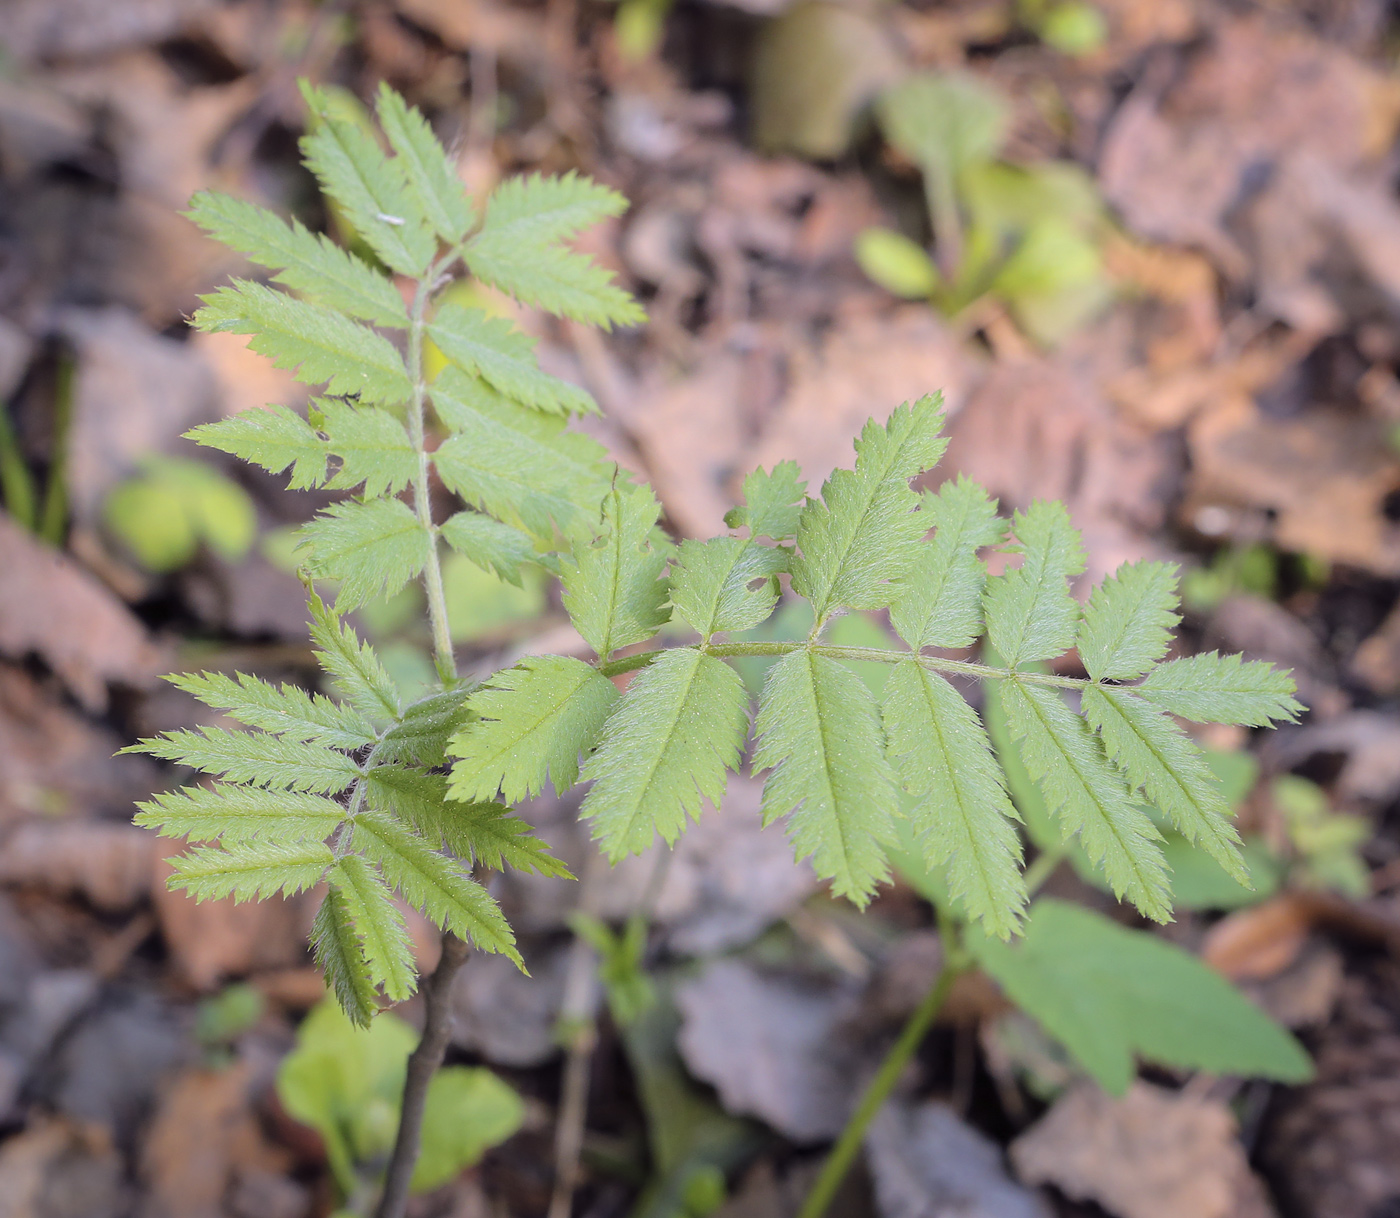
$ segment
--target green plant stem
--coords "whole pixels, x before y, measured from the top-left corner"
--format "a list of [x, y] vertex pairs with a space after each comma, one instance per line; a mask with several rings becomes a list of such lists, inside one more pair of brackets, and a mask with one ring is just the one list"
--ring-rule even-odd
[[36, 495], [33, 482], [5, 408], [0, 404], [0, 498], [7, 513], [19, 524], [31, 531], [35, 529], [37, 521]]
[[60, 355], [57, 371], [53, 411], [52, 449], [43, 504], [38, 520], [38, 536], [57, 548], [63, 545], [68, 506], [66, 488], [68, 434], [71, 426], [76, 375], [76, 359], [70, 352]]
[[1025, 869], [1024, 880], [1028, 897], [1037, 892], [1066, 858], [1066, 850], [1062, 847], [1057, 847], [1043, 852]]
[[935, 982], [907, 1022], [898, 1039], [888, 1052], [828, 1156], [815, 1183], [796, 1218], [823, 1218], [859, 1152], [869, 1126], [887, 1099], [942, 1008], [957, 977], [966, 967], [964, 962], [945, 948], [944, 964]]
[[426, 309], [432, 286], [441, 270], [441, 264], [434, 264], [418, 283], [411, 310], [408, 349], [409, 374], [414, 388], [408, 418], [410, 439], [418, 458], [413, 484], [415, 510], [425, 534], [426, 558], [423, 577], [433, 637], [435, 662], [440, 679], [445, 683], [455, 680], [457, 674], [438, 550], [438, 531], [432, 519], [429, 456], [425, 443], [425, 408], [426, 386], [423, 369], [423, 349]]
[[[804, 649], [835, 659], [895, 664], [912, 657], [920, 666], [934, 671], [978, 678], [1004, 679], [1013, 677], [1025, 683], [1064, 688], [1083, 688], [1093, 683], [1089, 680], [1042, 673], [1020, 671], [889, 649], [819, 644], [804, 640], [788, 642], [738, 642], [706, 645], [703, 649], [707, 654], [722, 658], [731, 657], [780, 656]], [[638, 653], [620, 658], [599, 666], [599, 672], [610, 677], [645, 667], [666, 649], [662, 648]]]

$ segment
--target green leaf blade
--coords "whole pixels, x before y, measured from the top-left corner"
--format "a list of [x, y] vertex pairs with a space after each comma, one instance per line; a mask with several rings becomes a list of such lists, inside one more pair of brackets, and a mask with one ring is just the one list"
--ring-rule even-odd
[[377, 115], [405, 176], [407, 186], [440, 238], [449, 245], [460, 244], [475, 221], [472, 207], [441, 144], [418, 108], [407, 105], [404, 98], [382, 82], [376, 101]]
[[483, 569], [490, 571], [518, 587], [522, 586], [521, 567], [542, 558], [526, 533], [474, 510], [455, 513], [438, 528], [441, 536], [456, 551]]
[[[789, 555], [784, 551], [732, 537], [716, 537], [704, 542], [691, 539], [683, 540], [670, 579], [670, 597], [676, 612], [707, 640], [715, 633], [747, 630], [759, 625], [770, 616], [778, 598], [777, 575], [787, 569]], [[758, 580], [765, 581], [757, 588], [749, 587]]]
[[471, 717], [466, 703], [473, 689], [469, 683], [462, 683], [451, 688], [427, 695], [405, 709], [397, 722], [384, 731], [375, 750], [377, 760], [388, 763], [410, 763], [427, 768], [442, 766], [446, 761], [448, 741]]
[[743, 487], [744, 504], [728, 511], [724, 521], [732, 529], [749, 527], [751, 541], [765, 536], [780, 544], [795, 538], [805, 500], [806, 484], [795, 461], [788, 460], [778, 463], [771, 472], [758, 469], [747, 475]]
[[291, 468], [289, 487], [293, 489], [309, 489], [321, 486], [325, 481], [329, 449], [324, 439], [303, 419], [285, 406], [275, 405], [262, 409], [251, 409], [218, 421], [198, 426], [185, 433], [186, 437], [201, 445], [239, 457], [275, 474]]
[[342, 1009], [353, 1024], [361, 1028], [368, 1028], [378, 1008], [373, 980], [343, 892], [335, 886], [331, 886], [312, 923], [310, 938], [314, 959], [329, 983]]
[[130, 749], [226, 777], [230, 782], [255, 784], [271, 788], [334, 795], [359, 778], [360, 768], [346, 755], [313, 743], [300, 742], [264, 733], [233, 731], [206, 726], [194, 731], [179, 728], [160, 737], [142, 740]]
[[139, 803], [134, 824], [156, 830], [163, 836], [181, 837], [196, 842], [221, 840], [226, 843], [249, 842], [262, 838], [274, 838], [281, 842], [322, 841], [345, 819], [345, 809], [332, 799], [309, 793], [222, 783], [210, 787], [190, 786], [156, 794], [150, 801]]
[[312, 614], [311, 635], [319, 663], [331, 675], [351, 706], [371, 720], [396, 719], [400, 716], [400, 701], [395, 685], [370, 646], [362, 642], [318, 596], [313, 593], [308, 604]]
[[677, 648], [662, 653], [636, 676], [604, 726], [601, 743], [583, 770], [583, 779], [594, 781], [579, 814], [592, 822], [592, 833], [612, 862], [650, 847], [657, 833], [672, 845], [684, 830], [687, 816], [696, 820], [706, 799], [717, 805], [725, 788], [728, 770], [737, 767], [748, 725], [748, 700], [739, 674], [722, 661], [693, 648]]
[[463, 255], [476, 278], [514, 297], [520, 303], [605, 329], [639, 325], [647, 319], [643, 310], [630, 294], [613, 282], [613, 275], [586, 256], [554, 245], [526, 246], [508, 232], [485, 229], [469, 242]]
[[402, 913], [393, 902], [391, 894], [375, 869], [360, 856], [351, 854], [338, 859], [326, 877], [331, 888], [338, 891], [350, 921], [360, 941], [364, 960], [373, 982], [381, 986], [390, 1002], [404, 1001], [416, 991], [417, 983], [414, 955]]
[[1259, 661], [1244, 661], [1242, 656], [1209, 652], [1166, 662], [1157, 666], [1133, 691], [1162, 710], [1196, 722], [1233, 724], [1255, 727], [1269, 726], [1273, 721], [1294, 721], [1305, 708], [1293, 697], [1297, 687], [1290, 673]]
[[164, 679], [205, 704], [226, 713], [242, 724], [303, 741], [314, 741], [331, 748], [352, 752], [371, 743], [375, 736], [375, 729], [353, 706], [336, 704], [322, 695], [313, 695], [296, 686], [284, 685], [279, 688], [246, 674], [236, 673], [233, 677], [217, 672], [173, 674]]
[[1017, 512], [1012, 525], [1023, 557], [1020, 566], [989, 581], [984, 603], [989, 641], [1009, 668], [1016, 669], [1027, 664], [1059, 657], [1074, 643], [1080, 608], [1069, 593], [1068, 580], [1084, 570], [1085, 560], [1079, 533], [1072, 525], [1067, 511], [1061, 503], [1038, 502], [1025, 512]]
[[312, 577], [338, 580], [341, 585], [336, 598], [336, 609], [348, 612], [379, 596], [391, 596], [423, 571], [432, 541], [412, 509], [398, 499], [375, 499], [364, 502], [348, 501], [332, 505], [301, 529], [302, 545], [310, 552], [305, 565]]
[[236, 903], [280, 894], [292, 895], [310, 888], [319, 882], [334, 860], [330, 850], [318, 840], [283, 844], [260, 841], [251, 841], [222, 846], [198, 846], [170, 861], [174, 870], [167, 882], [167, 888], [186, 891], [198, 901], [233, 897]]
[[341, 461], [340, 468], [326, 485], [330, 489], [348, 490], [363, 485], [363, 496], [368, 499], [397, 494], [414, 480], [418, 471], [418, 456], [402, 423], [388, 411], [372, 407], [358, 407], [348, 402], [322, 400], [317, 407], [328, 450]]
[[1126, 680], [1142, 676], [1166, 654], [1171, 640], [1170, 631], [1179, 623], [1176, 566], [1168, 563], [1143, 561], [1125, 564], [1093, 590], [1084, 609], [1078, 636], [1078, 652], [1093, 681]]

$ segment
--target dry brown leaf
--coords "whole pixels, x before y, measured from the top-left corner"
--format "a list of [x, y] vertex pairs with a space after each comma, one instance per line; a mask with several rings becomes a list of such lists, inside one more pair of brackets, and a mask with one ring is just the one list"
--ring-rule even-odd
[[110, 592], [63, 554], [42, 543], [8, 517], [0, 514], [0, 630], [0, 653], [18, 659], [34, 653], [42, 658], [89, 711], [106, 709], [108, 682], [139, 688], [148, 687], [167, 664], [163, 654], [151, 641], [143, 625]]
[[1074, 1200], [1094, 1201], [1119, 1218], [1269, 1218], [1274, 1213], [1261, 1183], [1251, 1172], [1230, 1109], [1221, 1102], [1173, 1092], [1139, 1081], [1120, 1100], [1084, 1083], [1063, 1095], [1037, 1124], [1011, 1144], [1010, 1154], [1017, 1173], [1030, 1184], [1052, 1184]]
[[5, 28], [0, 40], [9, 56], [21, 61], [101, 55], [126, 47], [160, 41], [175, 36], [203, 9], [211, 6], [213, 0], [123, 0], [122, 4], [104, 0], [9, 0], [5, 13]]
[[244, 1062], [221, 1070], [192, 1069], [175, 1079], [161, 1100], [142, 1149], [141, 1173], [145, 1187], [143, 1218], [221, 1218], [232, 1169], [230, 1150], [239, 1126], [255, 1122], [249, 1103], [250, 1070]]
[[1313, 923], [1313, 916], [1306, 900], [1284, 893], [1259, 905], [1234, 911], [1219, 921], [1207, 932], [1201, 948], [1201, 959], [1231, 980], [1258, 980], [1272, 977], [1290, 966], [1302, 951]]
[[152, 863], [162, 844], [153, 834], [130, 825], [96, 823], [84, 820], [53, 823], [33, 822], [21, 825], [5, 839], [0, 855], [0, 883], [36, 887], [61, 895], [82, 896], [100, 911], [117, 913], [130, 910], [149, 893]]
[[98, 1127], [76, 1124], [60, 1119], [40, 1119], [0, 1146], [0, 1218], [54, 1218], [54, 1214], [79, 1215], [83, 1218], [115, 1218], [130, 1212], [122, 1162], [109, 1134]]
[[1352, 658], [1349, 666], [1351, 674], [1362, 682], [1373, 692], [1384, 696], [1400, 691], [1400, 605], [1396, 606], [1377, 630], [1365, 639]]

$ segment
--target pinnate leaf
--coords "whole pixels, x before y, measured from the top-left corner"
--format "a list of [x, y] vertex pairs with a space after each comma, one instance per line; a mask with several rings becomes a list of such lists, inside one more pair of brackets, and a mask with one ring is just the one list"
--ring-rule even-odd
[[[775, 576], [788, 568], [788, 552], [732, 537], [717, 537], [703, 542], [691, 539], [682, 541], [670, 581], [671, 602], [680, 616], [708, 640], [713, 633], [746, 630], [759, 625], [770, 616], [779, 594]], [[762, 581], [756, 589], [750, 585]]]
[[730, 510], [725, 517], [725, 524], [734, 529], [749, 527], [751, 540], [766, 536], [778, 543], [795, 538], [805, 500], [806, 485], [796, 462], [789, 460], [778, 463], [771, 472], [758, 469], [747, 476], [743, 486], [744, 504]]
[[408, 188], [439, 237], [450, 245], [460, 244], [474, 222], [473, 211], [459, 179], [442, 146], [418, 108], [407, 105], [403, 97], [382, 82], [376, 101], [377, 115], [403, 172]]
[[1026, 767], [1041, 789], [1066, 838], [1075, 832], [1088, 857], [1100, 867], [1119, 899], [1125, 896], [1146, 916], [1162, 922], [1170, 920], [1171, 910], [1165, 866], [1158, 843], [1160, 835], [1146, 814], [1132, 803], [1124, 783], [1109, 764], [1098, 741], [1083, 720], [1068, 707], [1058, 690], [1013, 679], [1002, 682], [999, 691], [1010, 728]]
[[293, 895], [317, 884], [333, 861], [332, 852], [320, 841], [281, 843], [255, 840], [231, 844], [227, 847], [199, 846], [171, 860], [173, 873], [167, 880], [167, 888], [187, 890], [197, 901], [233, 897], [236, 902], [267, 897], [279, 893]]
[[1178, 624], [1177, 569], [1174, 564], [1143, 561], [1125, 564], [1093, 590], [1083, 611], [1078, 640], [1079, 654], [1091, 678], [1096, 681], [1132, 679], [1141, 676], [1166, 654], [1170, 641], [1170, 632]]
[[1134, 691], [1162, 710], [1198, 722], [1266, 726], [1272, 721], [1293, 721], [1304, 708], [1293, 697], [1296, 686], [1290, 673], [1263, 662], [1245, 661], [1238, 655], [1226, 655], [1210, 652], [1162, 663], [1152, 670]]
[[394, 683], [369, 645], [362, 642], [317, 595], [313, 594], [308, 605], [312, 613], [311, 634], [321, 666], [331, 675], [351, 706], [371, 720], [397, 719], [400, 712], [400, 702]]
[[292, 371], [298, 380], [311, 384], [324, 384], [333, 395], [357, 395], [364, 402], [400, 403], [411, 397], [411, 386], [401, 356], [387, 338], [331, 309], [249, 281], [234, 280], [232, 284], [202, 298], [203, 304], [194, 317], [196, 327], [207, 332], [230, 332], [250, 336], [250, 349], [269, 358], [276, 367]]
[[253, 783], [271, 788], [332, 794], [341, 791], [360, 775], [359, 767], [346, 755], [319, 745], [258, 732], [231, 731], [204, 725], [195, 731], [180, 728], [161, 737], [146, 739], [124, 751], [144, 753], [213, 774], [220, 774], [237, 783]]
[[348, 904], [340, 888], [331, 885], [311, 924], [310, 939], [315, 961], [328, 981], [341, 1007], [352, 1023], [361, 1028], [367, 1028], [378, 1009], [373, 980], [364, 956], [362, 942], [356, 930]]
[[401, 911], [395, 905], [390, 892], [374, 868], [361, 856], [349, 854], [336, 861], [326, 877], [331, 888], [337, 890], [360, 942], [364, 960], [373, 981], [383, 987], [385, 995], [392, 1001], [405, 1001], [417, 988], [414, 954]]
[[613, 273], [595, 264], [590, 258], [555, 245], [526, 245], [505, 226], [484, 229], [467, 244], [464, 257], [474, 276], [530, 306], [540, 308], [552, 314], [609, 329], [614, 325], [635, 326], [645, 321], [645, 313], [630, 294], [613, 282]]
[[833, 890], [863, 906], [889, 872], [881, 842], [890, 840], [897, 811], [897, 795], [872, 695], [856, 674], [836, 661], [803, 648], [788, 655], [772, 667], [765, 683], [756, 724], [760, 742], [753, 761], [754, 770], [774, 767], [764, 786], [762, 805], [765, 826], [784, 815], [799, 858], [811, 855], [818, 876], [832, 881]]
[[1016, 931], [1027, 895], [1020, 867], [1022, 852], [1014, 821], [1018, 819], [1005, 790], [1003, 776], [991, 753], [988, 738], [974, 710], [947, 681], [910, 658], [895, 666], [884, 689], [883, 722], [895, 771], [915, 801], [909, 815], [920, 838], [925, 862], [931, 867], [946, 867], [951, 895], [990, 933], [1005, 939]]
[[555, 878], [572, 879], [572, 875], [562, 861], [548, 853], [548, 844], [536, 836], [526, 822], [498, 803], [449, 803], [445, 806], [442, 824], [445, 843], [459, 856], [473, 858], [482, 866], [503, 870], [507, 865], [516, 869]]
[[364, 502], [347, 501], [333, 505], [301, 529], [302, 545], [310, 552], [305, 567], [315, 577], [341, 581], [335, 604], [339, 611], [350, 611], [381, 595], [392, 595], [423, 570], [432, 542], [415, 513], [399, 499], [374, 499]]
[[261, 409], [251, 409], [215, 422], [198, 426], [186, 433], [186, 437], [201, 445], [222, 451], [258, 465], [272, 473], [280, 473], [290, 466], [292, 470], [289, 485], [290, 489], [308, 489], [320, 486], [325, 480], [329, 449], [325, 441], [306, 421], [285, 406], [276, 405]]
[[165, 680], [209, 706], [224, 711], [240, 723], [299, 740], [312, 741], [346, 751], [353, 751], [370, 743], [376, 735], [373, 726], [352, 706], [340, 705], [321, 695], [313, 695], [294, 685], [274, 686], [255, 677], [240, 673], [233, 676], [213, 672], [168, 675]]
[[157, 794], [150, 801], [139, 804], [135, 824], [155, 829], [163, 836], [181, 837], [194, 841], [242, 842], [264, 837], [283, 842], [308, 840], [323, 841], [345, 817], [345, 809], [338, 803], [321, 795], [224, 783], [210, 787], [190, 786]]
[[563, 656], [527, 657], [514, 667], [498, 672], [489, 683], [472, 696], [470, 707], [477, 718], [452, 740], [451, 751], [458, 757], [451, 774], [451, 798], [471, 802], [495, 799], [498, 792], [510, 804], [540, 794], [548, 777], [560, 795], [577, 781], [580, 754], [591, 748], [619, 695], [613, 683], [588, 664]]
[[498, 186], [488, 202], [482, 231], [526, 245], [540, 245], [564, 240], [605, 219], [620, 216], [627, 208], [627, 200], [616, 192], [573, 171], [560, 176], [527, 175], [510, 178]]
[[989, 641], [1010, 669], [1017, 669], [1027, 664], [1060, 656], [1074, 643], [1080, 608], [1069, 593], [1068, 579], [1084, 570], [1084, 556], [1079, 533], [1072, 525], [1067, 511], [1061, 503], [1038, 502], [1025, 512], [1017, 512], [1012, 525], [1022, 557], [1021, 565], [990, 581], [984, 600]]
[[331, 489], [352, 489], [362, 484], [365, 499], [400, 493], [415, 477], [418, 470], [418, 456], [402, 423], [388, 411], [372, 407], [358, 407], [348, 402], [324, 400], [318, 404], [318, 425], [325, 434], [330, 452], [341, 460], [340, 468], [326, 485]]

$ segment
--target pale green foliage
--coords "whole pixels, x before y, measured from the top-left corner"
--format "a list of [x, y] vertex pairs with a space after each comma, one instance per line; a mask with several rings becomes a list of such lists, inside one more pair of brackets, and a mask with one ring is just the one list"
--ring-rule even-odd
[[730, 510], [725, 517], [725, 523], [732, 529], [749, 528], [751, 540], [766, 536], [779, 544], [795, 538], [805, 500], [806, 483], [801, 479], [798, 464], [789, 460], [777, 464], [771, 472], [758, 469], [747, 476], [743, 485], [743, 504]]
[[222, 840], [229, 843], [251, 840], [266, 835], [285, 842], [325, 839], [345, 817], [345, 809], [334, 800], [321, 795], [285, 790], [271, 790], [254, 786], [220, 783], [209, 787], [191, 786], [155, 795], [151, 801], [141, 804], [134, 823], [156, 829], [164, 836], [182, 837], [192, 841]]
[[305, 567], [312, 576], [339, 581], [340, 587], [335, 604], [339, 611], [351, 611], [380, 595], [393, 595], [424, 569], [429, 542], [415, 513], [402, 500], [385, 498], [361, 502], [347, 501], [333, 505], [302, 528], [303, 547], [310, 551]]
[[[769, 617], [778, 598], [777, 574], [787, 569], [789, 556], [785, 551], [730, 537], [717, 537], [705, 542], [690, 540], [682, 541], [671, 577], [670, 594], [675, 611], [707, 640], [714, 634], [753, 628]], [[761, 580], [757, 587], [749, 586]]]
[[1078, 651], [1088, 673], [1095, 681], [1132, 679], [1142, 676], [1165, 655], [1170, 644], [1170, 632], [1181, 619], [1177, 613], [1177, 577], [1175, 565], [1157, 562], [1126, 563], [1094, 590], [1084, 608], [1078, 639]]
[[1042, 502], [1014, 515], [1012, 527], [1022, 558], [1020, 565], [991, 581], [984, 598], [988, 640], [999, 656], [1013, 670], [1030, 663], [1056, 658], [1073, 644], [1080, 610], [1070, 593], [1067, 580], [1083, 571], [1085, 560], [1079, 536], [1062, 504]]
[[307, 489], [319, 486], [325, 479], [329, 452], [325, 440], [310, 427], [307, 422], [284, 406], [271, 406], [264, 410], [249, 410], [222, 420], [194, 428], [187, 435], [199, 444], [232, 454], [277, 474], [292, 467], [289, 485], [292, 489]]
[[994, 156], [1002, 145], [1012, 116], [1008, 103], [1000, 93], [974, 76], [954, 73], [936, 74], [928, 73], [911, 76], [882, 95], [879, 104], [880, 119], [886, 138], [930, 177], [950, 184], [964, 168]]
[[402, 423], [386, 410], [358, 407], [346, 402], [323, 400], [316, 406], [317, 426], [325, 434], [327, 451], [340, 459], [340, 467], [326, 485], [327, 489], [350, 490], [363, 485], [362, 494], [367, 500], [397, 494], [410, 484], [417, 472], [418, 456]]
[[891, 761], [914, 802], [909, 814], [929, 867], [946, 867], [951, 895], [991, 933], [1004, 938], [1016, 930], [1026, 895], [1020, 868], [1022, 848], [1013, 822], [1016, 818], [985, 732], [974, 710], [945, 679], [907, 659], [894, 667], [884, 690], [883, 719]]
[[406, 105], [404, 98], [382, 83], [376, 101], [377, 114], [413, 195], [441, 240], [449, 244], [461, 242], [475, 222], [473, 210], [443, 149], [420, 112]]
[[1239, 656], [1210, 652], [1163, 663], [1153, 670], [1135, 690], [1158, 709], [1198, 722], [1264, 726], [1272, 720], [1294, 720], [1303, 708], [1293, 697], [1295, 686], [1290, 676], [1261, 661], [1245, 661]]
[[276, 687], [255, 677], [239, 673], [232, 677], [220, 673], [206, 672], [194, 674], [176, 674], [166, 678], [170, 683], [209, 706], [223, 711], [240, 723], [303, 741], [312, 741], [344, 751], [353, 751], [370, 743], [376, 734], [373, 726], [353, 706], [336, 703], [322, 695], [311, 695], [299, 687], [288, 685]]
[[840, 662], [804, 649], [790, 654], [772, 668], [764, 688], [756, 723], [760, 743], [753, 762], [755, 769], [774, 767], [764, 786], [762, 805], [765, 826], [784, 815], [799, 858], [811, 855], [818, 874], [831, 880], [834, 891], [864, 905], [889, 872], [881, 842], [890, 839], [898, 805], [892, 769], [886, 760], [876, 704], [861, 680]]
[[337, 893], [358, 936], [370, 977], [391, 1001], [401, 1001], [409, 997], [417, 987], [412, 948], [402, 914], [392, 901], [392, 895], [375, 868], [362, 857], [351, 854], [339, 858], [326, 875], [327, 882]]
[[582, 773], [593, 785], [580, 810], [611, 861], [647, 848], [657, 832], [672, 845], [684, 830], [686, 814], [698, 818], [703, 798], [717, 804], [725, 787], [727, 769], [736, 768], [748, 726], [747, 697], [737, 672], [721, 661], [694, 649], [678, 648], [665, 653], [635, 677], [605, 723], [598, 747]]
[[670, 546], [654, 535], [661, 508], [650, 488], [618, 485], [610, 491], [603, 503], [600, 535], [594, 543], [578, 549], [572, 562], [566, 564], [563, 571], [564, 603], [577, 629], [601, 659], [607, 660], [615, 650], [650, 638], [667, 620], [665, 584], [660, 580], [670, 554]]
[[501, 671], [471, 699], [470, 706], [478, 720], [451, 742], [458, 760], [452, 770], [451, 791], [454, 798], [465, 801], [492, 800], [498, 792], [510, 802], [540, 794], [547, 778], [561, 795], [577, 781], [580, 755], [597, 737], [618, 696], [615, 685], [593, 667], [570, 657], [527, 657], [515, 667]]
[[312, 614], [311, 634], [319, 662], [332, 677], [347, 702], [362, 714], [373, 720], [398, 719], [401, 714], [400, 701], [392, 680], [370, 647], [361, 641], [316, 595], [309, 601]]
[[484, 570], [489, 570], [518, 587], [522, 586], [521, 567], [540, 558], [529, 536], [517, 529], [478, 512], [464, 511], [453, 515], [440, 526], [440, 534], [449, 545]]
[[909, 479], [937, 463], [948, 443], [937, 435], [942, 425], [940, 393], [896, 409], [883, 427], [871, 420], [856, 442], [857, 458], [854, 471], [836, 470], [823, 487], [821, 501], [809, 500], [802, 513], [796, 540], [801, 553], [792, 564], [793, 589], [811, 601], [819, 628], [837, 608], [876, 609], [888, 606], [896, 590], [892, 582], [903, 574], [928, 523], [917, 513], [918, 498], [909, 487]]
[[198, 846], [171, 861], [174, 871], [169, 881], [170, 888], [184, 888], [198, 901], [232, 896], [238, 902], [251, 899], [259, 899], [279, 893], [291, 895], [311, 887], [320, 880], [333, 860], [330, 850], [319, 841], [306, 841], [284, 844], [256, 840], [233, 843], [226, 847]]

